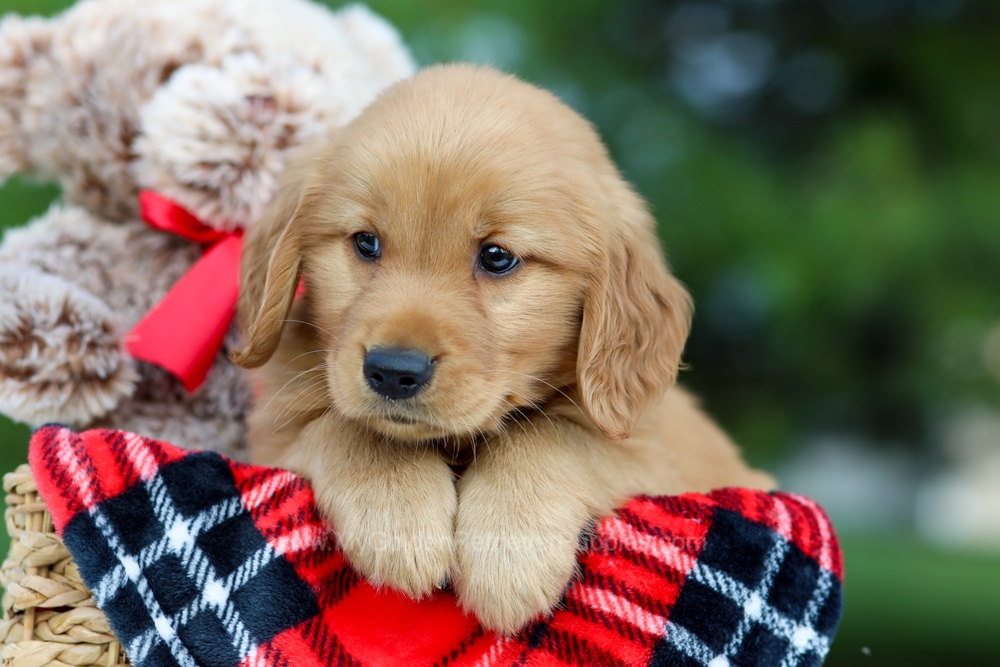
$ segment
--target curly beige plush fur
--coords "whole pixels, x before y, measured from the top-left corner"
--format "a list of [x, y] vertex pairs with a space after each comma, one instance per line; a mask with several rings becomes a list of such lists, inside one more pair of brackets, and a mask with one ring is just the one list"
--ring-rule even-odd
[[126, 429], [192, 447], [217, 449], [238, 457], [243, 447], [250, 392], [248, 380], [225, 356], [237, 341], [231, 333], [204, 385], [192, 394], [162, 369], [131, 359], [123, 347], [123, 335], [160, 299], [201, 254], [194, 243], [152, 230], [138, 219], [138, 192], [150, 188], [176, 201], [209, 225], [226, 232], [253, 225], [276, 189], [276, 180], [289, 155], [348, 122], [386, 86], [413, 73], [413, 62], [394, 29], [366, 9], [356, 5], [334, 13], [304, 0], [84, 0], [52, 19], [9, 16], [0, 21], [0, 181], [18, 171], [59, 182], [64, 199], [27, 226], [10, 232], [0, 247], [0, 411], [29, 425], [56, 420], [77, 427], [104, 426]]

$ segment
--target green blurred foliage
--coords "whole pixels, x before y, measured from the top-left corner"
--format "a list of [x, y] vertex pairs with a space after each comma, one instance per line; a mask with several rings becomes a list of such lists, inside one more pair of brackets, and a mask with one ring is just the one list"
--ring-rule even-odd
[[[989, 371], [985, 348], [986, 333], [1000, 326], [1000, 109], [996, 28], [1000, 23], [1000, 3], [933, 0], [672, 1], [668, 0], [371, 0], [370, 6], [398, 26], [422, 64], [454, 60], [489, 62], [552, 89], [596, 124], [624, 172], [651, 203], [674, 269], [691, 290], [698, 308], [684, 377], [757, 462], [773, 462], [814, 433], [845, 433], [870, 443], [904, 446], [928, 463], [943, 419], [963, 404], [995, 403], [1000, 390], [1000, 370]], [[993, 594], [1000, 584], [996, 558], [969, 559], [935, 552], [914, 542], [847, 540], [847, 615], [828, 665], [988, 664], [1000, 651], [992, 626], [1000, 613]], [[679, 83], [687, 52], [676, 45], [692, 37], [678, 29], [684, 8], [746, 38], [777, 65], [756, 92], [728, 108], [699, 106]], [[830, 99], [823, 108], [796, 109], [788, 77], [797, 54], [813, 55], [832, 72]], [[19, 225], [44, 209], [56, 191], [15, 180], [0, 189], [0, 225]], [[0, 421], [4, 467], [22, 461], [25, 432]], [[0, 0], [0, 11], [47, 12], [69, 5], [65, 0]]]
[[845, 585], [845, 615], [825, 667], [840, 667], [849, 665], [887, 667], [913, 667], [955, 665], [965, 667], [994, 667], [1000, 652], [996, 631], [999, 608], [995, 592], [1000, 589], [1000, 571], [995, 554], [962, 554], [932, 549], [915, 541], [879, 538], [845, 539], [843, 544], [848, 570]]

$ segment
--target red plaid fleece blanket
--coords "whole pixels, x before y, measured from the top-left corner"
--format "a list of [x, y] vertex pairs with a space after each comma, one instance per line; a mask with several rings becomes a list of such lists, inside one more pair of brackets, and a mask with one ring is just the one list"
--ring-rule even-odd
[[236, 463], [213, 453], [189, 451], [124, 432], [99, 430], [78, 434], [60, 426], [46, 426], [34, 435], [29, 456], [38, 486], [59, 531], [134, 664], [143, 667], [294, 667], [399, 665], [404, 667], [571, 666], [725, 667], [732, 666], [806, 667], [823, 662], [841, 614], [842, 553], [826, 516], [811, 500], [791, 494], [729, 489], [703, 494], [636, 498], [597, 525], [581, 551], [579, 572], [556, 611], [509, 638], [487, 632], [460, 609], [447, 589], [422, 602], [372, 587], [353, 572], [314, 506], [310, 486], [287, 471]]

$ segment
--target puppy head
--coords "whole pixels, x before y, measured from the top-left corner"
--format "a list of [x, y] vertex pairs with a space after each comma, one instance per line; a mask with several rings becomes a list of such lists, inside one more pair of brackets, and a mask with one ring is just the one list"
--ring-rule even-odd
[[576, 394], [591, 422], [609, 438], [624, 438], [641, 410], [674, 382], [690, 318], [689, 296], [666, 269], [646, 206], [621, 178], [591, 126], [552, 95], [496, 71], [468, 66], [433, 67], [390, 89], [326, 145], [301, 158], [265, 219], [247, 235], [242, 268], [241, 319], [248, 327], [245, 348], [234, 357], [244, 367], [263, 365], [276, 349], [301, 276], [306, 284], [305, 307], [323, 353], [329, 403], [342, 414], [398, 440], [462, 437], [503, 429], [505, 416], [517, 410], [539, 408], [557, 393]]

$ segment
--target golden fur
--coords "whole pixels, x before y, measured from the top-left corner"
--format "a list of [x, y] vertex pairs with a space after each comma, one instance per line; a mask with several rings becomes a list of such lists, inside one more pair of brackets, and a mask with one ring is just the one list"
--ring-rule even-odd
[[[460, 602], [490, 628], [511, 633], [558, 601], [573, 572], [580, 531], [632, 495], [704, 491], [725, 484], [769, 488], [771, 479], [746, 467], [731, 442], [674, 383], [690, 321], [690, 297], [665, 266], [648, 209], [617, 172], [591, 125], [550, 94], [490, 69], [456, 65], [432, 67], [384, 92], [360, 117], [290, 169], [284, 190], [263, 221], [248, 233], [242, 268], [241, 318], [247, 327], [246, 345], [236, 360], [247, 368], [263, 365], [261, 398], [251, 421], [251, 455], [257, 462], [287, 467], [310, 479], [350, 561], [369, 579], [420, 597], [451, 578]], [[437, 361], [432, 382], [412, 399], [391, 401], [372, 392], [361, 373], [364, 351], [381, 347], [418, 348]], [[522, 264], [505, 276], [488, 275], [475, 262], [485, 242], [500, 244], [518, 256]], [[384, 250], [376, 262], [358, 259], [352, 240], [359, 231], [377, 234]], [[294, 300], [300, 276], [306, 287], [303, 298]], [[468, 465], [457, 480], [449, 464]]]

